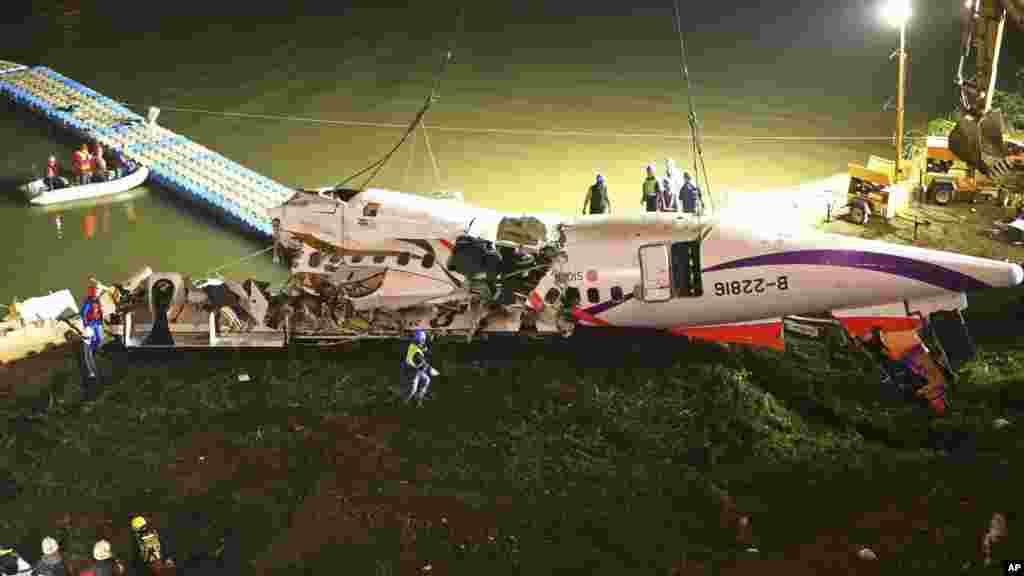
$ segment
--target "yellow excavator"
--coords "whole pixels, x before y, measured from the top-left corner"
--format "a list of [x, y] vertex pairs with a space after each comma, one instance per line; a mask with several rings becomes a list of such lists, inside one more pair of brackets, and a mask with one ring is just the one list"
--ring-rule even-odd
[[[957, 0], [960, 4], [962, 26], [961, 37], [961, 55], [956, 78], [960, 94], [960, 111], [957, 124], [949, 136], [949, 149], [971, 167], [979, 171], [1002, 187], [1011, 190], [1019, 189], [1024, 182], [1024, 147], [1004, 140], [1005, 124], [1001, 110], [992, 110], [992, 99], [995, 92], [998, 62], [1007, 20], [1020, 31], [1024, 32], [1024, 0]], [[973, 75], [966, 70], [971, 63], [973, 51]]]

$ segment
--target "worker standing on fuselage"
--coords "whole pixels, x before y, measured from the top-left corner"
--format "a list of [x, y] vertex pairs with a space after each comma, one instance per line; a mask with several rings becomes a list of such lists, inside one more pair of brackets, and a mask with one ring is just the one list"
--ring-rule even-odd
[[605, 184], [602, 174], [597, 174], [595, 184], [590, 187], [586, 196], [583, 208], [583, 214], [587, 214], [589, 209], [589, 214], [603, 214], [610, 211], [610, 202], [608, 198], [607, 188]]
[[684, 172], [683, 177], [684, 181], [679, 193], [680, 204], [683, 212], [693, 213], [699, 215], [703, 214], [703, 204], [700, 190], [692, 181], [689, 172]]
[[659, 198], [662, 190], [662, 186], [655, 174], [655, 167], [653, 163], [646, 167], [647, 175], [643, 183], [642, 205], [646, 207], [646, 212], [656, 212], [658, 209]]

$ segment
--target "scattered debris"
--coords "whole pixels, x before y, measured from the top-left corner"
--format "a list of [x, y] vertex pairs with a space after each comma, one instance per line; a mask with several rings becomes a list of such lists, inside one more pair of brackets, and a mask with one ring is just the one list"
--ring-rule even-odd
[[984, 557], [984, 564], [988, 567], [992, 562], [992, 549], [994, 545], [998, 545], [1006, 539], [1008, 535], [1007, 525], [1005, 516], [1001, 513], [995, 512], [990, 522], [990, 526], [983, 540], [982, 546]]
[[877, 556], [870, 548], [864, 547], [857, 553], [857, 557], [862, 560], [868, 561], [872, 561], [877, 560]]
[[246, 373], [243, 372], [238, 375], [238, 381], [241, 382], [248, 382], [251, 380], [250, 376]]
[[1005, 428], [1011, 425], [1010, 421], [1004, 418], [999, 418], [993, 421], [993, 427], [998, 430]]

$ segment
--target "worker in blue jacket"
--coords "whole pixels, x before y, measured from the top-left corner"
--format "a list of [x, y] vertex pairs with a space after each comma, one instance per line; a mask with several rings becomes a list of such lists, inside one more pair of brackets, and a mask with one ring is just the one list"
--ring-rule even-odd
[[83, 352], [90, 378], [96, 378], [97, 374], [95, 362], [95, 355], [103, 341], [102, 323], [103, 319], [103, 310], [98, 295], [98, 290], [96, 286], [89, 286], [87, 290], [87, 296], [81, 308], [81, 317], [86, 330], [86, 340]]
[[409, 383], [409, 393], [405, 400], [406, 404], [415, 397], [421, 406], [431, 383], [431, 377], [440, 374], [429, 365], [429, 351], [426, 334], [423, 330], [416, 330], [413, 340], [408, 346], [402, 363], [403, 375], [403, 380]]

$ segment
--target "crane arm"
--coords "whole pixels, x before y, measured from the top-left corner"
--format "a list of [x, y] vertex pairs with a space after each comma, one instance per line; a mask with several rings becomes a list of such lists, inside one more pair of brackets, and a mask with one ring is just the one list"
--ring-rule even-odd
[[[994, 176], [998, 164], [1010, 153], [1003, 139], [1004, 121], [1000, 110], [990, 110], [995, 89], [998, 63], [1007, 18], [1017, 30], [1024, 31], [1024, 0], [959, 0], [961, 4], [961, 53], [956, 80], [960, 95], [960, 119], [949, 137], [950, 150], [972, 167], [989, 176]], [[971, 63], [973, 51], [973, 75], [967, 69]]]

